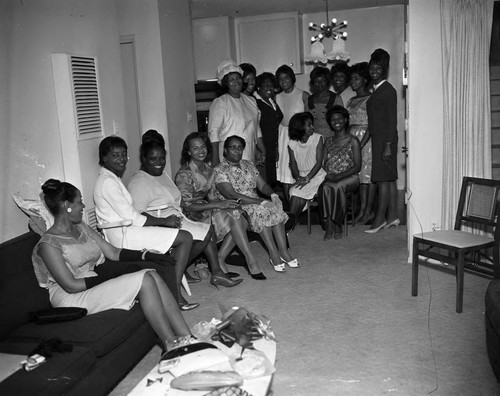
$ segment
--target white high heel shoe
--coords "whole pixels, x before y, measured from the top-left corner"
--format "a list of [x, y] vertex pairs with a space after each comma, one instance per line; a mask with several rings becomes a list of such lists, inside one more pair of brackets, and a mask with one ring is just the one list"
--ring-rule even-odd
[[290, 261], [287, 261], [281, 257], [280, 257], [283, 263], [287, 265], [292, 268], [297, 268], [301, 266], [301, 264], [299, 262], [296, 258]]

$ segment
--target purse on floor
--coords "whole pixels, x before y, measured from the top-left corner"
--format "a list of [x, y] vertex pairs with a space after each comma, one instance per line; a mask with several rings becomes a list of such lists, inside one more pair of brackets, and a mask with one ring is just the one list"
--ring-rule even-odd
[[30, 322], [34, 322], [37, 324], [43, 324], [54, 323], [73, 320], [78, 319], [84, 317], [87, 313], [87, 309], [78, 307], [58, 307], [29, 313], [29, 318]]

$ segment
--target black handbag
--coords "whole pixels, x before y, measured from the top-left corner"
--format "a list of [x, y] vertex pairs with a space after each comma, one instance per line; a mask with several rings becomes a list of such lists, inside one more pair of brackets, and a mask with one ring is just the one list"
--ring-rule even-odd
[[34, 322], [37, 324], [41, 324], [54, 323], [73, 320], [83, 317], [87, 314], [87, 309], [78, 307], [58, 307], [29, 313], [29, 318], [30, 322]]

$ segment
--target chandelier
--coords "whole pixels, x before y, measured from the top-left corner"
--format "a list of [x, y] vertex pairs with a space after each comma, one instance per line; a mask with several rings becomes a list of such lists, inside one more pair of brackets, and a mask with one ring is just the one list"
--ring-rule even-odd
[[[309, 31], [319, 32], [315, 36], [311, 37], [311, 54], [306, 58], [306, 62], [313, 63], [319, 63], [326, 64], [330, 61], [349, 61], [350, 55], [345, 50], [345, 41], [348, 33], [343, 30], [347, 27], [347, 21], [338, 22], [336, 18], [329, 20], [328, 0], [325, 0], [326, 6], [326, 16], [327, 24], [323, 23], [319, 25], [312, 22], [309, 23]], [[332, 51], [327, 55], [322, 41], [326, 38], [331, 38], [333, 41]]]

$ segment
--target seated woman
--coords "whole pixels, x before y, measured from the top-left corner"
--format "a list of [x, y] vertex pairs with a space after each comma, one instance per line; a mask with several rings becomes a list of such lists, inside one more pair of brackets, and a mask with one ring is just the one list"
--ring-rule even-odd
[[91, 314], [110, 309], [130, 310], [137, 298], [145, 316], [155, 332], [165, 344], [179, 336], [190, 337], [191, 333], [180, 311], [176, 301], [157, 272], [147, 268], [149, 263], [131, 263], [147, 259], [162, 259], [168, 256], [116, 248], [108, 243], [97, 233], [81, 222], [84, 207], [79, 190], [71, 184], [50, 179], [42, 187], [45, 202], [54, 216], [54, 223], [41, 238], [35, 247], [32, 255], [35, 274], [41, 287], [48, 289], [50, 301], [53, 307], [83, 307]]
[[[295, 182], [290, 191], [290, 210], [296, 220], [304, 208], [307, 201], [313, 198], [317, 195], [318, 188], [323, 181], [326, 175], [325, 169], [322, 169], [323, 155], [323, 136], [315, 133], [314, 134], [313, 117], [309, 112], [296, 113], [290, 120], [289, 125], [289, 139], [288, 148], [290, 160], [290, 166]], [[295, 224], [291, 225], [292, 230]]]
[[318, 200], [321, 218], [326, 228], [324, 240], [339, 239], [344, 235], [342, 225], [345, 216], [346, 198], [345, 194], [356, 190], [360, 184], [358, 174], [361, 168], [361, 153], [360, 142], [356, 137], [349, 134], [349, 113], [343, 106], [335, 106], [327, 112], [326, 118], [335, 136], [325, 139], [323, 168], [327, 173], [325, 180], [318, 189]]
[[[160, 212], [159, 217], [175, 216], [180, 219], [180, 229], [190, 232], [193, 238], [193, 243], [191, 253], [192, 258], [197, 257], [203, 250], [208, 260], [211, 271], [211, 284], [218, 288], [218, 286], [231, 287], [239, 284], [242, 280], [232, 280], [222, 271], [217, 254], [217, 240], [213, 228], [208, 224], [190, 220], [184, 215], [180, 206], [181, 200], [181, 193], [174, 183], [164, 171], [166, 163], [166, 151], [163, 137], [157, 131], [149, 130], [143, 135], [140, 149], [141, 169], [134, 174], [129, 183], [128, 189], [132, 197], [135, 209], [142, 213], [147, 212], [148, 207], [161, 206], [167, 207]], [[226, 266], [221, 259], [222, 267]]]
[[175, 178], [176, 183], [182, 195], [182, 206], [189, 219], [199, 221], [213, 225], [218, 241], [224, 240], [219, 252], [219, 260], [222, 268], [225, 259], [233, 247], [235, 242], [244, 255], [251, 274], [256, 274], [260, 271], [256, 259], [252, 253], [246, 233], [248, 223], [243, 215], [243, 211], [236, 200], [228, 200], [214, 199], [211, 191], [214, 184], [214, 171], [207, 162], [211, 155], [211, 145], [206, 133], [193, 132], [186, 137], [183, 145], [181, 161], [182, 165]]
[[[127, 228], [127, 236], [123, 247], [131, 249], [150, 249], [165, 254], [172, 248], [176, 263], [175, 270], [177, 289], [177, 296], [180, 308], [185, 311], [196, 308], [200, 305], [196, 303], [189, 304], [182, 295], [180, 288], [182, 277], [187, 265], [191, 251], [193, 239], [191, 233], [179, 229], [181, 221], [178, 216], [170, 216], [166, 218], [157, 218], [146, 214], [142, 214], [133, 207], [133, 200], [121, 179], [128, 160], [126, 142], [118, 136], [109, 136], [102, 140], [99, 146], [99, 163], [101, 167], [94, 189], [94, 201], [98, 223], [108, 223], [126, 220], [132, 220], [133, 224]], [[104, 229], [105, 236], [113, 246], [122, 246], [122, 230], [118, 228]]]
[[[214, 192], [215, 198], [239, 200], [241, 206], [248, 214], [251, 230], [260, 234], [269, 251], [270, 263], [276, 272], [286, 272], [285, 263], [291, 267], [299, 267], [300, 265], [297, 259], [292, 257], [288, 249], [284, 225], [288, 217], [283, 211], [281, 202], [277, 194], [274, 194], [272, 189], [259, 174], [254, 164], [250, 161], [242, 160], [242, 154], [245, 147], [245, 140], [238, 136], [229, 136], [224, 143], [224, 160], [215, 167], [215, 184], [217, 188]], [[257, 189], [262, 193], [271, 197], [271, 201], [259, 197]], [[274, 240], [276, 239], [277, 247]]]

